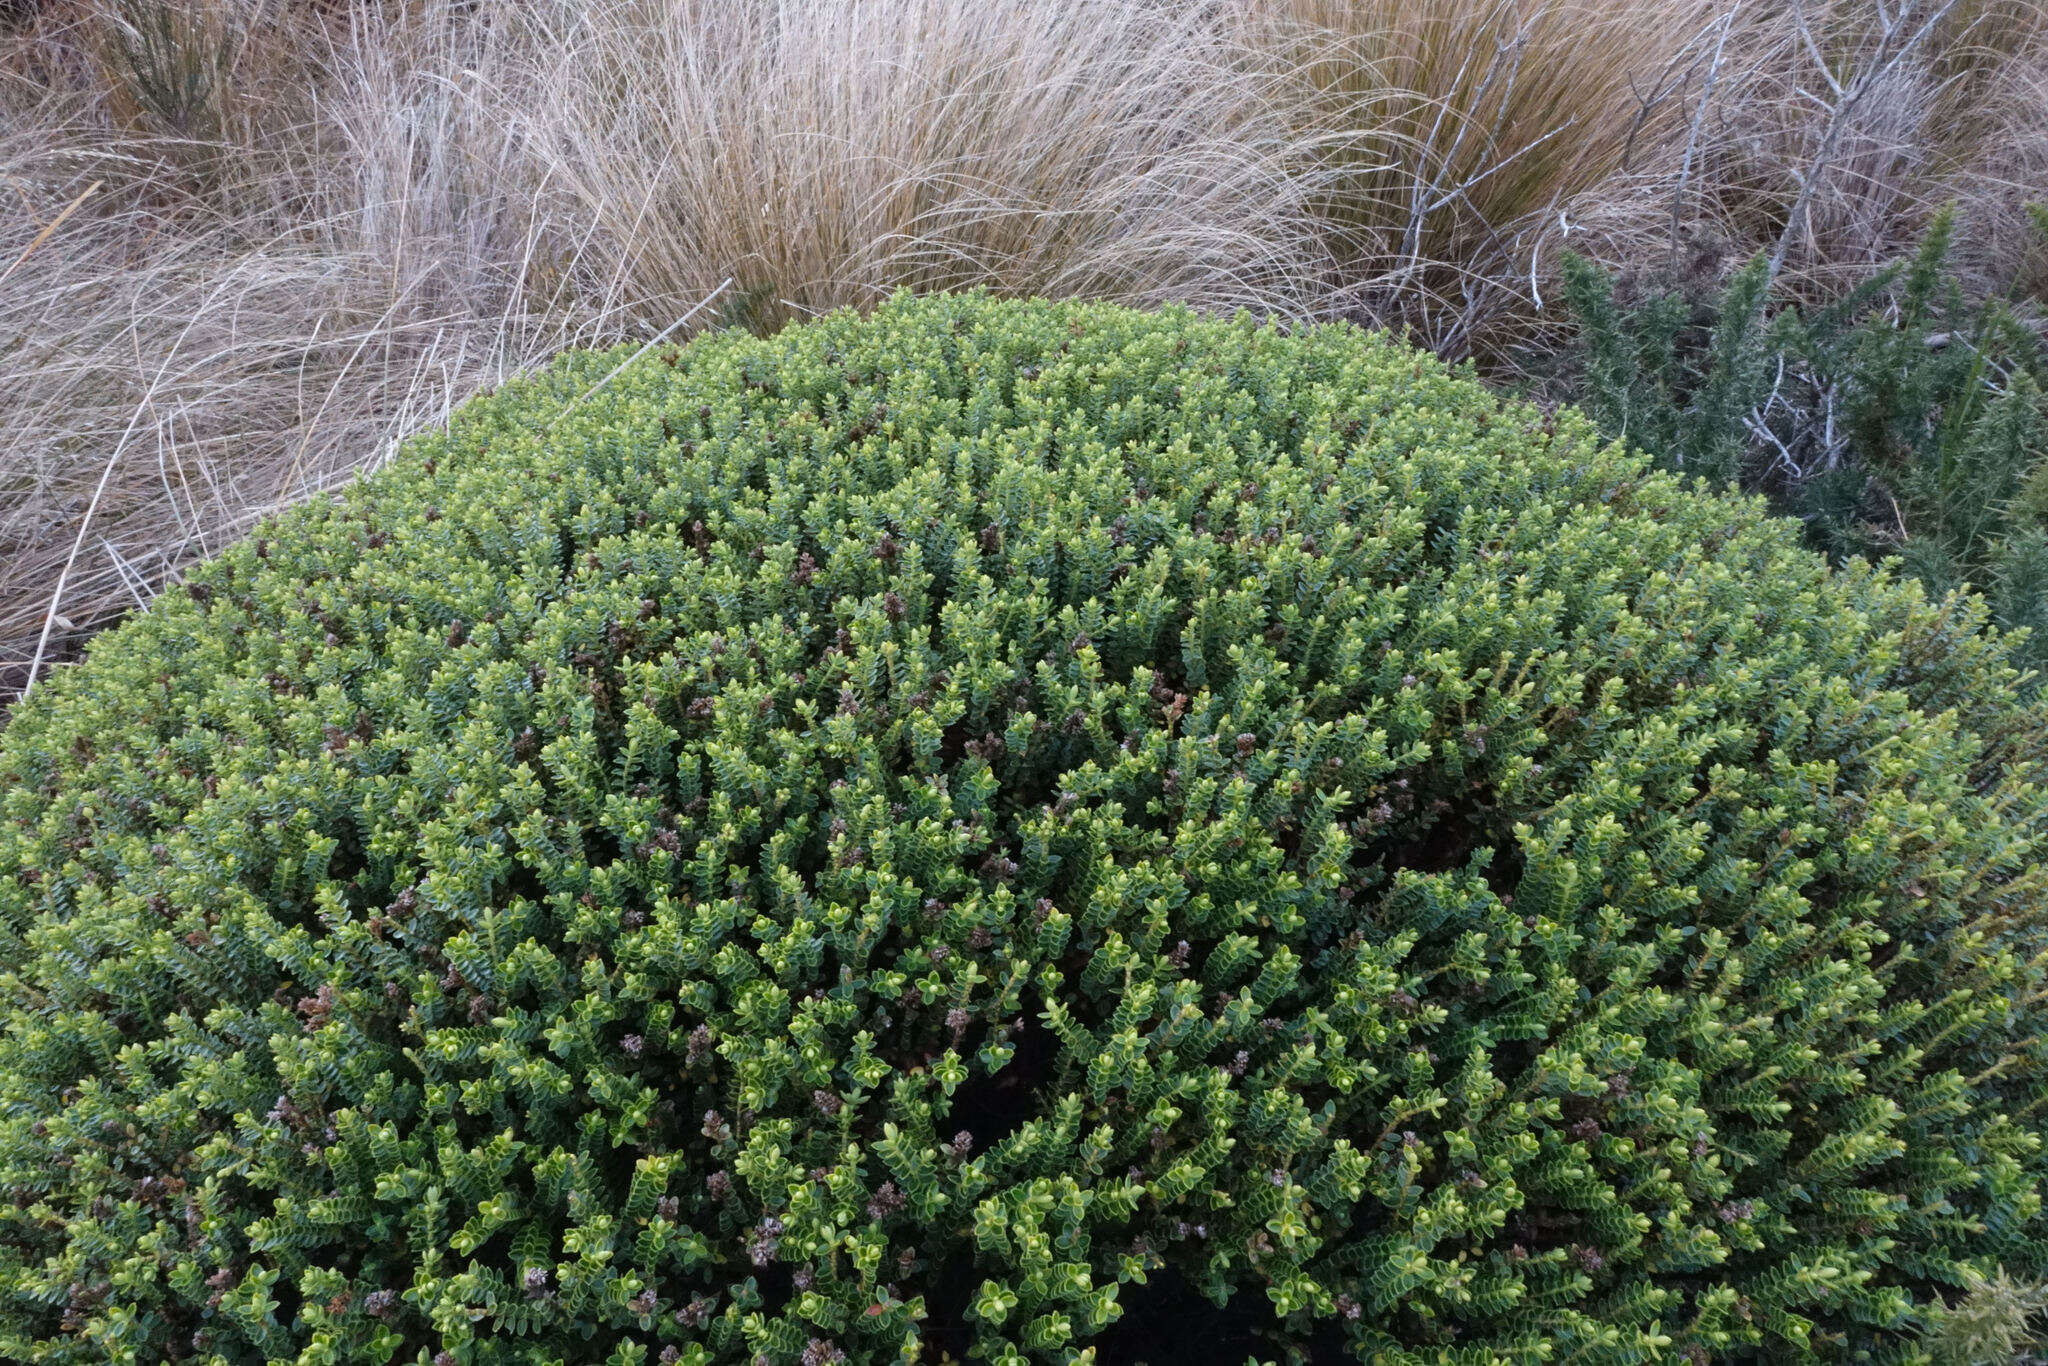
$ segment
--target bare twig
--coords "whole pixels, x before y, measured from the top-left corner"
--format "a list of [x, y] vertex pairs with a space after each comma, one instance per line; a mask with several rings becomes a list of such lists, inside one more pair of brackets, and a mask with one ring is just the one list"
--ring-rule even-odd
[[1691, 122], [1672, 199], [1670, 230], [1671, 264], [1676, 266], [1685, 198], [1700, 145], [1703, 126], [1721, 73], [1728, 38], [1741, 5], [1741, 0], [1732, 0], [1722, 18], [1700, 97]]
[[1910, 24], [1915, 0], [1901, 0], [1896, 13], [1889, 12], [1881, 2], [1875, 6], [1880, 32], [1876, 53], [1844, 81], [1833, 74], [1814, 36], [1804, 0], [1793, 0], [1796, 33], [1834, 97], [1831, 103], [1815, 95], [1822, 121], [1821, 140], [1806, 168], [1793, 172], [1799, 188], [1769, 258], [1768, 274], [1774, 281], [1781, 271], [1794, 234], [1808, 218], [1815, 190], [1835, 159], [1844, 132], [1865, 100], [1886, 81], [1954, 8], [1958, 0], [1946, 0], [1932, 7], [1917, 24]]

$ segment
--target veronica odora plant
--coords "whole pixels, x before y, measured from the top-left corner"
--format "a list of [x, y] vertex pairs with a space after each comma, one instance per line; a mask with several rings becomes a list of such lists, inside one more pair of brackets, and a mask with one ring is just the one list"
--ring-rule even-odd
[[1384, 336], [967, 296], [898, 301], [758, 338], [728, 331], [677, 349], [575, 355], [468, 408], [341, 498], [278, 517], [32, 694], [0, 742], [0, 1357], [38, 1361], [627, 1362], [1135, 1361], [1192, 1321], [1224, 1358], [1597, 1362], [1838, 1359], [1911, 1349], [1934, 1303], [1994, 1272], [2042, 1269], [2043, 727], [1974, 598], [1936, 604], [1882, 568], [1832, 572], [1758, 505], [1658, 474], [1569, 409], [1548, 420]]

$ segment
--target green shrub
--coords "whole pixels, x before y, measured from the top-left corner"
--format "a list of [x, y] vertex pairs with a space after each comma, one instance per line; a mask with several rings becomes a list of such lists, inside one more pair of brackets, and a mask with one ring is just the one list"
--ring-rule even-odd
[[[1611, 435], [1624, 436], [1675, 467], [1714, 480], [1738, 479], [1806, 520], [1815, 544], [1832, 555], [1896, 553], [1937, 594], [1968, 583], [1988, 595], [1999, 626], [2031, 631], [2019, 662], [2048, 670], [2048, 350], [2040, 330], [2002, 299], [1970, 299], [1948, 268], [1954, 215], [1942, 213], [1914, 258], [1880, 271], [1828, 307], [1802, 311], [1777, 299], [1760, 255], [1711, 297], [1689, 298], [1684, 290], [1648, 290], [1624, 300], [1612, 276], [1581, 258], [1566, 261], [1567, 298], [1581, 328], [1583, 371], [1568, 391]], [[2048, 209], [2033, 214], [2048, 243]]]
[[1973, 599], [1942, 602], [1867, 565], [1833, 573], [1758, 503], [1682, 485], [1565, 411], [1549, 421], [1381, 335], [949, 296], [643, 354], [577, 354], [474, 405], [341, 498], [281, 516], [50, 680], [16, 714], [0, 754], [0, 1356], [51, 1363], [121, 1360], [537, 1362], [1020, 1360], [1129, 1362], [1198, 1330], [1209, 1358], [1633, 1362], [1908, 1351], [1937, 1298], [1981, 1270], [2043, 1266], [2044, 726]]

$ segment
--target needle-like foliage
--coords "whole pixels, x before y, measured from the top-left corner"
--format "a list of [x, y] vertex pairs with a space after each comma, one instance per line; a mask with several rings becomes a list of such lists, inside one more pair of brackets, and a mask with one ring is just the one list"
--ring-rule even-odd
[[1399, 1362], [1826, 1360], [1911, 1351], [1936, 1299], [1994, 1272], [2042, 1270], [2043, 709], [2008, 696], [2013, 672], [1976, 599], [1935, 602], [1881, 568], [1831, 570], [1761, 506], [1657, 472], [1568, 409], [1548, 420], [1385, 336], [1089, 306], [910, 297], [760, 338], [728, 330], [677, 348], [575, 354], [476, 403], [344, 495], [275, 518], [32, 694], [0, 745], [0, 1353], [37, 1362], [804, 1362], [1133, 1360], [1126, 1324], [1202, 1294], [1277, 1353]]

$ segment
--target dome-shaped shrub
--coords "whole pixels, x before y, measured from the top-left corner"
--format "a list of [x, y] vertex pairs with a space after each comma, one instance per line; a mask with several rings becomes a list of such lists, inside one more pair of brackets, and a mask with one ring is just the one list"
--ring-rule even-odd
[[576, 355], [467, 409], [344, 497], [278, 518], [42, 687], [5, 732], [0, 778], [0, 1357], [41, 1362], [869, 1362], [1284, 1359], [1482, 1363], [1838, 1359], [1910, 1348], [1921, 1311], [1976, 1266], [2042, 1264], [2043, 728], [1971, 604], [1931, 605], [1881, 571], [1831, 572], [1755, 505], [1653, 473], [1568, 412], [1547, 420], [1383, 336], [958, 297], [637, 354]]

